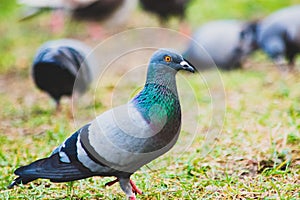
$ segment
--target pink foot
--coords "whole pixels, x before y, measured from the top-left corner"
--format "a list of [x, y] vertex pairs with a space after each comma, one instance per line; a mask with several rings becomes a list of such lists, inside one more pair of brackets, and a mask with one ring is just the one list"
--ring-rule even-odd
[[130, 198], [129, 196], [129, 200], [136, 200], [136, 197], [135, 196], [131, 196]]
[[[136, 186], [134, 182], [130, 179], [130, 184], [132, 188], [132, 191], [136, 194], [140, 194], [140, 195], [144, 193]], [[111, 186], [117, 182], [119, 181], [118, 178], [105, 184], [105, 186]], [[132, 199], [136, 199], [136, 197], [134, 196], [128, 198]]]

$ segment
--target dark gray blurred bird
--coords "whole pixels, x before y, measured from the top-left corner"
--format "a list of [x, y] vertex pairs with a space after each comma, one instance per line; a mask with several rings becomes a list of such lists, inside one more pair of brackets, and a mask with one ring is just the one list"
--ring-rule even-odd
[[61, 97], [65, 95], [70, 96], [75, 92], [79, 94], [84, 93], [87, 89], [92, 80], [90, 65], [89, 61], [85, 59], [88, 54], [91, 50], [88, 46], [79, 41], [70, 39], [62, 39], [60, 40], [55, 40], [44, 43], [39, 49], [36, 54], [33, 62], [32, 69], [32, 76], [35, 83], [38, 88], [48, 93], [55, 101], [58, 109], [59, 108], [60, 102]]
[[168, 19], [172, 16], [176, 16], [183, 20], [185, 16], [185, 11], [190, 0], [164, 0], [160, 1], [156, 0], [140, 0], [141, 5], [143, 9], [147, 11], [155, 14], [159, 17], [161, 24], [165, 24]]
[[257, 42], [259, 46], [278, 66], [282, 66], [285, 62], [285, 57], [288, 61], [288, 63], [292, 68], [294, 65], [296, 55], [300, 52], [300, 5], [296, 5], [298, 6], [293, 6], [282, 9], [272, 14], [259, 22], [257, 26]]
[[9, 188], [22, 183], [25, 184], [39, 178], [49, 179], [53, 182], [63, 182], [77, 180], [93, 176], [116, 176], [116, 180], [106, 184], [111, 185], [116, 182], [119, 182], [122, 189], [131, 200], [135, 199], [135, 193], [142, 193], [130, 179], [130, 176], [141, 167], [170, 150], [176, 142], [180, 133], [181, 121], [181, 110], [177, 90], [175, 75], [180, 70], [184, 70], [194, 72], [194, 68], [185, 61], [182, 56], [169, 50], [160, 49], [154, 53], [149, 63], [146, 82], [142, 91], [138, 94], [127, 104], [109, 110], [100, 115], [94, 120], [82, 127], [57, 148], [52, 153], [49, 157], [38, 160], [26, 166], [18, 168], [14, 173], [19, 176], [10, 184]]
[[198, 70], [210, 69], [216, 66], [220, 69], [227, 70], [235, 69], [241, 67], [242, 63], [246, 56], [252, 52], [255, 48], [255, 33], [250, 29], [250, 25], [246, 22], [235, 20], [221, 20], [217, 21], [213, 21], [205, 24], [196, 30], [192, 36], [192, 40], [188, 46], [184, 53], [184, 57], [190, 61]]
[[99, 21], [104, 19], [108, 17], [122, 5], [125, 1], [126, 0], [96, 0], [92, 2], [83, 6], [78, 6], [78, 7], [74, 9], [72, 14], [76, 19], [85, 20], [92, 20]]

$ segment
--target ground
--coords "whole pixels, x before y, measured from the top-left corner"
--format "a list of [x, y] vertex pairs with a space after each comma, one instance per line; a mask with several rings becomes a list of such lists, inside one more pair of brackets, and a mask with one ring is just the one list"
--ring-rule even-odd
[[[286, 199], [300, 199], [300, 193], [300, 80], [300, 63], [297, 62], [296, 70], [291, 73], [282, 73], [262, 52], [258, 52], [248, 58], [242, 69], [228, 72], [218, 71], [207, 71], [197, 74], [179, 73], [178, 84], [183, 116], [182, 132], [178, 142], [171, 152], [138, 171], [131, 177], [145, 194], [137, 197], [141, 199]], [[2, 38], [0, 45], [1, 54], [0, 63], [0, 100], [1, 104], [0, 121], [0, 164], [1, 168], [0, 179], [0, 199], [124, 199], [124, 194], [117, 184], [105, 189], [104, 184], [114, 178], [95, 177], [69, 183], [52, 183], [47, 180], [39, 180], [10, 190], [6, 187], [15, 177], [13, 171], [20, 166], [49, 155], [52, 150], [82, 125], [110, 107], [124, 103], [133, 96], [143, 83], [145, 68], [137, 71], [138, 76], [125, 66], [114, 73], [110, 73], [108, 80], [104, 79], [101, 86], [95, 81], [85, 95], [77, 99], [72, 111], [72, 101], [67, 98], [63, 99], [61, 112], [56, 112], [54, 103], [47, 95], [36, 88], [30, 76], [30, 64], [37, 47], [46, 40], [67, 37], [79, 39], [91, 44], [100, 43], [103, 39], [97, 41], [88, 39], [83, 23], [77, 26], [76, 22], [68, 22], [68, 29], [57, 33], [49, 31], [49, 14], [44, 14], [36, 19], [21, 23], [17, 22], [12, 23], [4, 19], [11, 14], [7, 13], [1, 19], [0, 31]], [[151, 16], [144, 16], [139, 10], [132, 15], [138, 16], [131, 20], [128, 27], [139, 27], [146, 22], [153, 26], [158, 26], [157, 21]], [[241, 15], [237, 10], [245, 10], [245, 17], [250, 17], [255, 9], [261, 17], [264, 13], [263, 6], [257, 5], [246, 11], [247, 3], [237, 5], [236, 10], [230, 10], [236, 18]], [[208, 10], [193, 18], [189, 12], [188, 18], [192, 23], [191, 30], [195, 26], [197, 19], [204, 21], [212, 15]], [[138, 55], [131, 58], [126, 64], [130, 65], [136, 57], [142, 64], [149, 59]], [[171, 20], [171, 28], [177, 27], [178, 21]], [[198, 4], [191, 6], [190, 12], [197, 8]], [[146, 20], [138, 20], [142, 15]], [[275, 8], [273, 3], [270, 11]], [[15, 20], [17, 14], [12, 14]], [[218, 8], [223, 5], [219, 2]]]

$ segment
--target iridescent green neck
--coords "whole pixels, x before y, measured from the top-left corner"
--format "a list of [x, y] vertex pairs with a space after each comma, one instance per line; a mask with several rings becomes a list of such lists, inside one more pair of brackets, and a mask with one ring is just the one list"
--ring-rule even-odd
[[154, 127], [159, 129], [167, 123], [175, 119], [175, 120], [180, 121], [181, 115], [180, 107], [177, 90], [175, 76], [177, 71], [169, 67], [153, 63], [151, 63], [148, 68], [146, 83], [143, 89], [132, 101], [132, 102], [139, 111], [145, 120]]
[[168, 121], [172, 121], [174, 119], [179, 120], [178, 117], [180, 118], [181, 114], [179, 101], [177, 93], [173, 93], [173, 91], [166, 87], [166, 86], [154, 83], [146, 83], [144, 88], [132, 101], [132, 102], [142, 115], [147, 122], [159, 127], [164, 126]]

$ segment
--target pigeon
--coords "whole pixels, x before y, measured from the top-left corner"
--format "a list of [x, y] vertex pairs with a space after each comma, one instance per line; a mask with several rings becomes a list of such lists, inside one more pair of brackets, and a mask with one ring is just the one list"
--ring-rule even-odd
[[287, 59], [289, 67], [293, 68], [296, 56], [300, 51], [300, 4], [295, 6], [288, 7], [277, 11], [259, 22], [258, 22], [256, 30], [257, 32], [256, 34], [258, 46], [273, 60], [278, 67], [285, 65], [285, 58]]
[[19, 0], [19, 4], [26, 5], [30, 12], [29, 12], [23, 16], [23, 19], [29, 18], [44, 11], [54, 10], [58, 9], [64, 10], [68, 12], [77, 19], [82, 20], [104, 20], [121, 7], [127, 0], [88, 0], [84, 1], [80, 0], [52, 0], [48, 1], [24, 0]]
[[89, 123], [85, 125], [68, 138], [63, 144], [56, 148], [49, 157], [38, 160], [28, 165], [16, 169], [14, 173], [19, 176], [8, 186], [11, 188], [16, 185], [25, 184], [39, 178], [49, 179], [53, 182], [64, 182], [77, 180], [95, 176], [115, 176], [116, 180], [110, 182], [105, 185], [110, 185], [119, 182], [121, 188], [129, 199], [136, 199], [135, 193], [141, 194], [141, 192], [130, 178], [133, 173], [144, 165], [165, 153], [173, 147], [177, 140], [180, 132], [181, 124], [181, 110], [177, 90], [175, 75], [180, 70], [185, 70], [190, 72], [194, 72], [194, 67], [180, 55], [171, 50], [165, 49], [158, 49], [151, 57], [148, 67], [146, 82], [143, 89], [130, 101], [126, 104], [116, 107], [105, 112]]
[[[85, 58], [92, 49], [86, 45], [78, 40], [70, 39], [60, 39], [56, 40], [49, 41], [43, 44], [38, 50], [33, 61], [32, 68], [32, 77], [37, 87], [43, 91], [47, 92], [51, 97], [55, 100], [57, 109], [59, 109], [60, 102], [61, 96], [71, 96], [75, 91], [78, 95], [84, 93], [87, 89], [92, 80], [90, 65], [90, 61]], [[74, 86], [76, 80], [76, 88]]]
[[141, 5], [143, 9], [149, 12], [151, 12], [158, 15], [161, 24], [165, 24], [169, 17], [173, 16], [177, 16], [182, 20], [184, 19], [185, 15], [185, 11], [190, 0], [165, 0], [161, 1], [149, 0], [140, 0]]
[[104, 19], [109, 16], [121, 6], [125, 1], [126, 0], [96, 0], [84, 6], [80, 6], [74, 9], [72, 14], [75, 19], [84, 20], [89, 20], [93, 21], [94, 20], [98, 20], [100, 21]]
[[216, 65], [219, 69], [226, 70], [230, 70], [240, 68], [245, 57], [251, 53], [256, 49], [255, 40], [255, 35], [254, 30], [250, 29], [252, 22], [246, 22], [238, 20], [219, 20], [215, 21], [212, 21], [205, 24], [196, 30], [192, 36], [192, 40], [183, 54], [185, 58], [189, 60], [198, 70], [211, 69]]
[[[130, 13], [136, 6], [138, 0], [46, 0], [42, 1], [32, 0], [19, 0], [19, 4], [23, 5], [25, 10], [21, 20], [25, 20], [31, 18], [40, 14], [46, 11], [56, 11], [51, 21], [52, 27], [54, 29], [62, 29], [64, 22], [65, 15], [69, 15], [73, 20], [89, 22], [91, 26], [87, 26], [92, 30], [92, 25], [98, 24], [100, 21], [102, 25], [117, 27], [124, 23], [126, 19], [128, 19]], [[59, 12], [63, 10], [63, 13]]]

